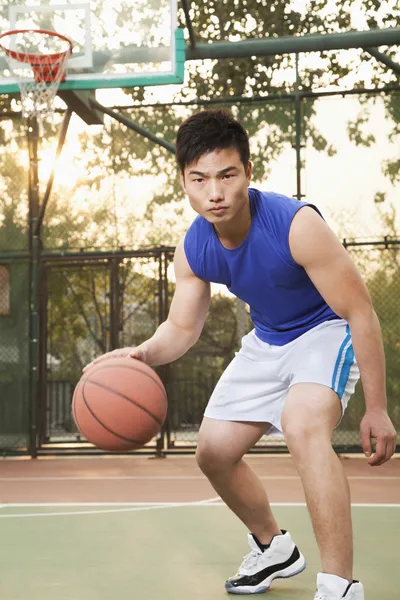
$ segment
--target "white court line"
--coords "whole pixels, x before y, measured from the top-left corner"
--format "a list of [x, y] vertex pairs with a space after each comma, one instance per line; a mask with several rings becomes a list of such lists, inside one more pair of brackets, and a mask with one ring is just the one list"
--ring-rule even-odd
[[[81, 511], [61, 512], [39, 513], [25, 513], [0, 515], [0, 518], [32, 518], [43, 517], [66, 516], [81, 516], [88, 515], [113, 514], [132, 512], [153, 510], [178, 507], [194, 507], [225, 506], [224, 502], [214, 502], [212, 503], [200, 502], [194, 503], [178, 503], [165, 505], [133, 507], [124, 509], [113, 509], [103, 510]], [[400, 508], [400, 504], [384, 504], [380, 505], [376, 504], [353, 504], [353, 507], [393, 508]], [[272, 506], [293, 507], [306, 507], [306, 503], [271, 503]]]
[[[53, 477], [0, 477], [0, 482], [13, 482], [58, 481], [101, 481], [148, 480], [152, 480], [156, 481], [161, 480], [171, 481], [178, 480], [202, 480], [207, 481], [206, 477], [202, 476], [98, 476], [55, 476]], [[366, 480], [370, 481], [391, 480], [400, 480], [400, 476], [375, 476], [347, 476], [347, 480]], [[259, 476], [259, 480], [300, 480], [298, 475], [292, 476]]]
[[[59, 512], [41, 513], [25, 513], [0, 515], [0, 518], [10, 519], [11, 518], [33, 518], [42, 517], [75, 516], [113, 514], [153, 510], [177, 507], [200, 506], [204, 507], [209, 506], [226, 506], [223, 502], [208, 503], [203, 503], [182, 503], [154, 506], [145, 506], [133, 508], [100, 510], [84, 511]], [[399, 504], [374, 505], [370, 504], [366, 505], [360, 504], [353, 504], [352, 507], [366, 507], [383, 508], [381, 507], [400, 508]], [[272, 506], [306, 507], [306, 503], [271, 503]]]
[[[385, 504], [363, 503], [352, 503], [351, 506], [358, 508], [400, 508], [400, 504]], [[300, 502], [271, 502], [270, 505], [274, 507], [307, 507], [306, 503]], [[225, 506], [224, 502], [212, 502], [206, 506]]]
[[9, 481], [63, 481], [96, 481], [135, 480], [186, 480], [184, 479], [193, 480], [202, 480], [207, 479], [203, 476], [187, 476], [189, 477], [181, 476], [104, 476], [56, 476], [52, 477], [0, 477], [0, 481], [4, 482]]
[[[193, 506], [201, 505], [210, 506], [218, 505], [225, 506], [225, 503], [218, 497], [212, 498], [200, 501], [172, 502], [95, 502], [73, 502], [39, 503], [4, 503], [0, 504], [0, 509], [15, 508], [22, 508], [33, 507], [37, 508], [60, 507], [124, 507], [147, 507], [151, 506], [158, 507]], [[400, 507], [400, 503], [352, 503], [352, 506], [359, 507]], [[271, 506], [306, 506], [306, 502], [270, 502]]]
[[[0, 514], [0, 518], [16, 518], [66, 516], [86, 515], [105, 514], [113, 514], [125, 512], [132, 512], [168, 508], [192, 506], [206, 506], [210, 503], [212, 503], [219, 499], [219, 497], [201, 501], [177, 503], [143, 503], [139, 506], [135, 505], [128, 508], [117, 508], [97, 510], [61, 512], [31, 513]], [[71, 506], [71, 504], [66, 504], [59, 503], [55, 504], [44, 504], [19, 505], [17, 504], [1, 505], [0, 508], [6, 508], [22, 506], [38, 507], [43, 506]], [[85, 504], [74, 503], [74, 506], [85, 506]], [[114, 506], [113, 503], [109, 504], [103, 504], [106, 506]]]
[[173, 506], [181, 506], [213, 503], [217, 501], [221, 501], [220, 497], [216, 496], [211, 498], [199, 501], [173, 502], [111, 502], [61, 502], [39, 503], [0, 503], [0, 509], [5, 508], [36, 507], [80, 507], [84, 506], [99, 507], [109, 506], [118, 507], [137, 507], [160, 506], [164, 507]]

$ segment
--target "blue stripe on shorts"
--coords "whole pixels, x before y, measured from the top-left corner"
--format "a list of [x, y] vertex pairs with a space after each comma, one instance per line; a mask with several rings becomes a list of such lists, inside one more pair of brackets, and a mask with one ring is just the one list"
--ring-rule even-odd
[[332, 388], [338, 395], [341, 400], [343, 396], [348, 382], [351, 367], [354, 362], [354, 351], [351, 339], [350, 329], [347, 324], [346, 331], [346, 336], [339, 350], [332, 378]]

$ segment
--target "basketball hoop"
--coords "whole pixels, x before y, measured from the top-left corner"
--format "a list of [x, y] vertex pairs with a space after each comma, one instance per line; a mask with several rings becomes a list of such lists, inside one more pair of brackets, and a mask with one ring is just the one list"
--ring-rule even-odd
[[55, 32], [41, 29], [28, 29], [26, 30], [13, 30], [0, 35], [0, 46], [5, 52], [11, 76], [15, 77], [21, 93], [22, 112], [25, 117], [35, 116], [41, 124], [43, 117], [52, 115], [54, 111], [53, 104], [60, 83], [65, 80], [66, 70], [66, 63], [72, 52], [72, 42], [64, 36]]

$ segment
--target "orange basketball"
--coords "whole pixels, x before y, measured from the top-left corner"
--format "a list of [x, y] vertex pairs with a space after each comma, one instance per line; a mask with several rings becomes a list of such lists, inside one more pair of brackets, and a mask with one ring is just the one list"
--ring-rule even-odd
[[73, 417], [80, 432], [92, 443], [98, 447], [106, 450], [123, 451], [137, 449], [143, 446], [159, 432], [165, 420], [167, 411], [167, 399], [166, 392], [161, 380], [152, 368], [142, 362], [132, 358], [117, 357], [102, 361], [88, 369], [82, 376], [75, 389], [72, 404]]

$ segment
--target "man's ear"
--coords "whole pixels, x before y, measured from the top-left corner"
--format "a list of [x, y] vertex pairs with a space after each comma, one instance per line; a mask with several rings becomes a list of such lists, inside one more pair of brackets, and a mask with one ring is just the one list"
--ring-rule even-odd
[[180, 175], [180, 183], [182, 188], [186, 193], [185, 184], [184, 173], [181, 170]]
[[247, 167], [246, 172], [246, 176], [248, 180], [249, 184], [252, 178], [253, 166], [251, 161], [249, 161]]

